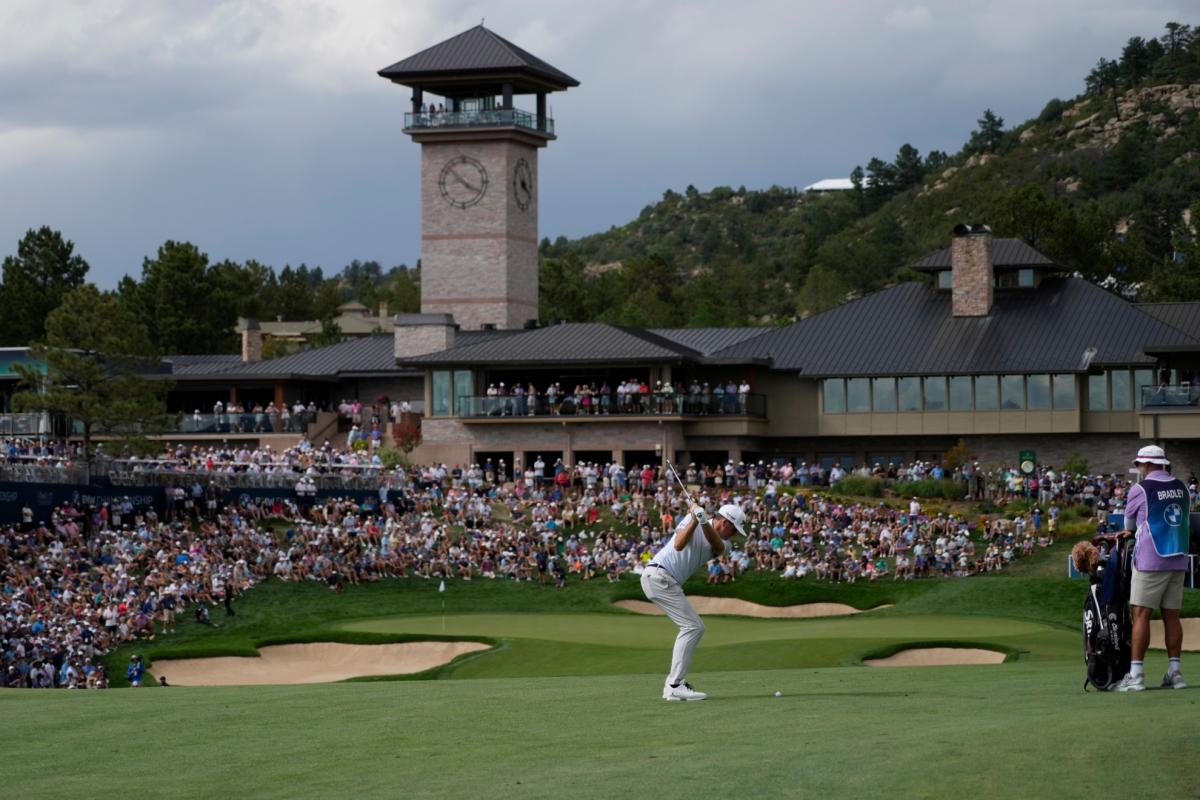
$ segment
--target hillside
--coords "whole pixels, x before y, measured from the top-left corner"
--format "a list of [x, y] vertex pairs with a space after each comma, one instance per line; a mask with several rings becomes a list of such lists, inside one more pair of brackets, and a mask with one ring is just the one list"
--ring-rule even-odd
[[1144, 300], [1200, 299], [1200, 248], [1193, 244], [1192, 207], [1200, 198], [1200, 36], [1187, 26], [1170, 23], [1161, 39], [1131, 38], [1117, 59], [1102, 58], [1084, 81], [1085, 91], [1070, 100], [1051, 99], [1037, 118], [1009, 127], [988, 109], [970, 138], [956, 154], [922, 153], [905, 143], [892, 161], [874, 158], [852, 174], [855, 190], [821, 195], [776, 186], [760, 191], [728, 188], [669, 190], [630, 223], [579, 239], [542, 242], [542, 315], [544, 319], [602, 319], [629, 324], [686, 325], [735, 325], [784, 321], [836, 305], [851, 296], [915, 277], [903, 268], [916, 257], [945, 245], [951, 225], [961, 221], [986, 221], [999, 236], [1019, 236], [1090, 280]]

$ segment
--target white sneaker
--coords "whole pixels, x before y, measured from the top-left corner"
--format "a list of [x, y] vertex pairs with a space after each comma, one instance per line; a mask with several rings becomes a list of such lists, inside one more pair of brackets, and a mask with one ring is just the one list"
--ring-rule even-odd
[[668, 686], [664, 687], [663, 699], [671, 702], [684, 701], [694, 701], [706, 699], [707, 695], [704, 693], [696, 691], [687, 683], [683, 683], [676, 687]]
[[1122, 692], [1141, 691], [1145, 690], [1144, 679], [1142, 676], [1134, 677], [1130, 674], [1126, 674], [1118, 684], [1113, 687], [1112, 691]]
[[1188, 687], [1182, 675], [1179, 671], [1165, 673], [1161, 686], [1164, 688], [1183, 689]]

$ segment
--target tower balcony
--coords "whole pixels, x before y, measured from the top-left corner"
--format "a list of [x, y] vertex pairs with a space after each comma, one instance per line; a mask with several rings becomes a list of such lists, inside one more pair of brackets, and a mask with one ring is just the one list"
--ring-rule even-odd
[[405, 113], [405, 132], [410, 134], [444, 130], [448, 132], [455, 132], [485, 128], [515, 128], [533, 132], [554, 138], [554, 120], [544, 116], [540, 121], [537, 114], [517, 109], [492, 108], [467, 110], [412, 113]]

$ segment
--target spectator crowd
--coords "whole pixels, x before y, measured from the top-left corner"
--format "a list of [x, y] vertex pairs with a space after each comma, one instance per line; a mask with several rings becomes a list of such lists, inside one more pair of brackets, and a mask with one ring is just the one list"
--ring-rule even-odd
[[[164, 514], [123, 501], [92, 508], [61, 505], [48, 520], [36, 520], [25, 505], [20, 523], [0, 528], [0, 664], [5, 686], [88, 688], [108, 685], [100, 655], [123, 643], [173, 635], [181, 614], [207, 625], [211, 608], [233, 614], [236, 598], [262, 580], [316, 581], [339, 593], [356, 584], [384, 579], [533, 581], [562, 588], [571, 580], [619, 582], [625, 573], [639, 573], [687, 509], [675, 484], [650, 465], [627, 469], [617, 464], [548, 464], [540, 457], [517, 477], [508, 475], [504, 463], [448, 468], [443, 464], [394, 470], [378, 494], [362, 499], [316, 499], [300, 485], [323, 469], [338, 470], [364, 454], [303, 447], [287, 451], [173, 448], [169, 462], [182, 469], [205, 471], [286, 469], [288, 477], [301, 476], [293, 496], [221, 504], [210, 494], [170, 496]], [[784, 579], [847, 582], [971, 575], [995, 571], [1053, 542], [1060, 514], [1071, 506], [1120, 507], [1126, 486], [1119, 480], [1061, 478], [1050, 471], [1038, 474], [1036, 488], [1004, 472], [980, 480], [981, 491], [1016, 497], [1035, 490], [1048, 506], [1005, 517], [928, 513], [917, 497], [898, 508], [881, 502], [840, 500], [823, 487], [836, 478], [786, 465], [730, 463], [719, 469], [689, 465], [684, 474], [702, 505], [741, 502], [751, 523], [747, 537], [706, 567], [707, 582], [729, 582], [750, 571], [775, 573]], [[881, 473], [889, 481], [936, 474], [940, 467], [914, 464]], [[810, 491], [796, 492], [807, 474]]]

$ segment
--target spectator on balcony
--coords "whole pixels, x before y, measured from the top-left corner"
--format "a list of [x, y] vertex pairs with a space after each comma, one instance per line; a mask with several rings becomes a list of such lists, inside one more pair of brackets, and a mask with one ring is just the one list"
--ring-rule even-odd
[[737, 389], [739, 413], [743, 415], [747, 414], [748, 400], [751, 389], [750, 385], [747, 379], [743, 378], [742, 382]]

